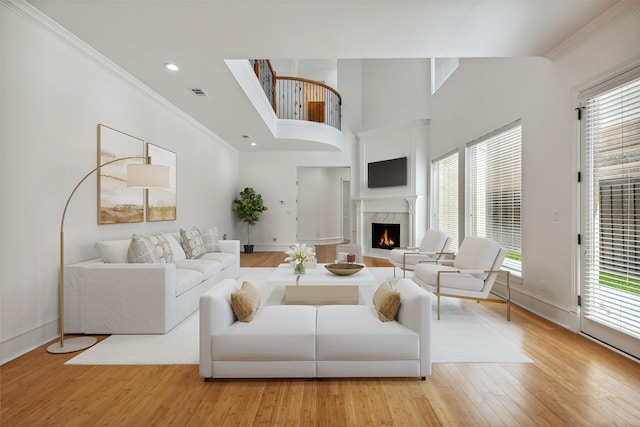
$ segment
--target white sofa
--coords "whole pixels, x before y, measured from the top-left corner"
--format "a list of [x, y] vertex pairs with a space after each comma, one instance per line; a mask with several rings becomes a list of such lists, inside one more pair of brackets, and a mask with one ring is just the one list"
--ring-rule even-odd
[[237, 321], [230, 303], [230, 294], [241, 287], [235, 280], [226, 280], [200, 296], [200, 375], [207, 381], [213, 378], [370, 377], [419, 377], [423, 379], [431, 374], [431, 305], [429, 293], [410, 280], [400, 279], [394, 289], [400, 293], [401, 304], [395, 321], [381, 322], [374, 306], [352, 305], [305, 306], [301, 305], [263, 305], [258, 308], [252, 321], [248, 323]]
[[[165, 334], [198, 308], [200, 295], [223, 280], [238, 278], [240, 269], [240, 245], [238, 240], [219, 240], [220, 252], [207, 253], [196, 259], [176, 259], [175, 263], [127, 263], [120, 254], [108, 260], [98, 259], [65, 266], [65, 332], [83, 334]], [[128, 247], [129, 239], [106, 242], [114, 252], [120, 253]]]

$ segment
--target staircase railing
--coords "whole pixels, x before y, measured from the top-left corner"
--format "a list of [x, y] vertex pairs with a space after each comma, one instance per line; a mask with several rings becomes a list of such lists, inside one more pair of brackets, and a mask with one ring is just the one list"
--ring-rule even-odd
[[323, 123], [339, 130], [341, 129], [341, 108], [342, 100], [340, 95], [336, 90], [321, 82], [295, 77], [283, 77], [277, 76], [268, 60], [251, 60], [255, 73], [262, 87], [278, 118], [283, 119], [303, 120]]

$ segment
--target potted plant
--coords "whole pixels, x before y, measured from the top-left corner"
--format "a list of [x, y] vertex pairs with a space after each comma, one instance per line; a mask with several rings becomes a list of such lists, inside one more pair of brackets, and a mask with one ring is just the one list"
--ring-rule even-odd
[[260, 213], [269, 209], [263, 204], [262, 196], [256, 192], [252, 187], [247, 187], [242, 191], [239, 193], [241, 197], [235, 199], [232, 204], [232, 208], [233, 212], [237, 218], [247, 223], [247, 243], [244, 247], [244, 253], [253, 253], [253, 246], [250, 241], [250, 227], [256, 224], [260, 218]]

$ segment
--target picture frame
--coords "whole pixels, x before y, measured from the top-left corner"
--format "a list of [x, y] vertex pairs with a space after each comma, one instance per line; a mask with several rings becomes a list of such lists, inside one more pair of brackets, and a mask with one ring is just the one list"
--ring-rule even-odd
[[176, 220], [177, 216], [177, 184], [176, 180], [177, 172], [177, 154], [173, 152], [148, 142], [146, 146], [147, 148], [147, 156], [149, 156], [152, 164], [168, 166], [170, 170], [170, 184], [168, 189], [148, 189], [146, 199], [146, 221], [150, 222], [161, 221], [169, 221]]
[[[97, 182], [98, 190], [98, 224], [110, 224], [144, 222], [144, 189], [127, 187], [127, 164], [144, 164], [144, 152], [145, 146], [143, 140], [103, 124], [98, 124], [98, 164], [99, 170]], [[140, 157], [140, 159], [131, 159], [119, 161], [100, 167], [107, 162], [126, 157]]]

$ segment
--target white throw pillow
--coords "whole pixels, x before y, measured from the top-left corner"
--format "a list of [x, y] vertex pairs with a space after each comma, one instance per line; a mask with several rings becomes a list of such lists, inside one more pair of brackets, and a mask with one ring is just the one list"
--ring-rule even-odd
[[95, 246], [104, 263], [128, 263], [128, 251], [130, 243], [130, 239], [124, 240], [98, 241]]
[[170, 263], [173, 261], [171, 249], [169, 243], [162, 235], [154, 236], [149, 236], [133, 234], [129, 247], [128, 254], [128, 261], [131, 263]]
[[218, 236], [217, 225], [212, 227], [192, 227], [199, 231], [204, 243], [205, 251], [206, 253], [215, 252], [220, 252], [219, 238]]
[[176, 263], [186, 259], [186, 255], [181, 245], [178, 241], [172, 234], [165, 233], [160, 234], [166, 239], [170, 246], [173, 257], [173, 262]]

